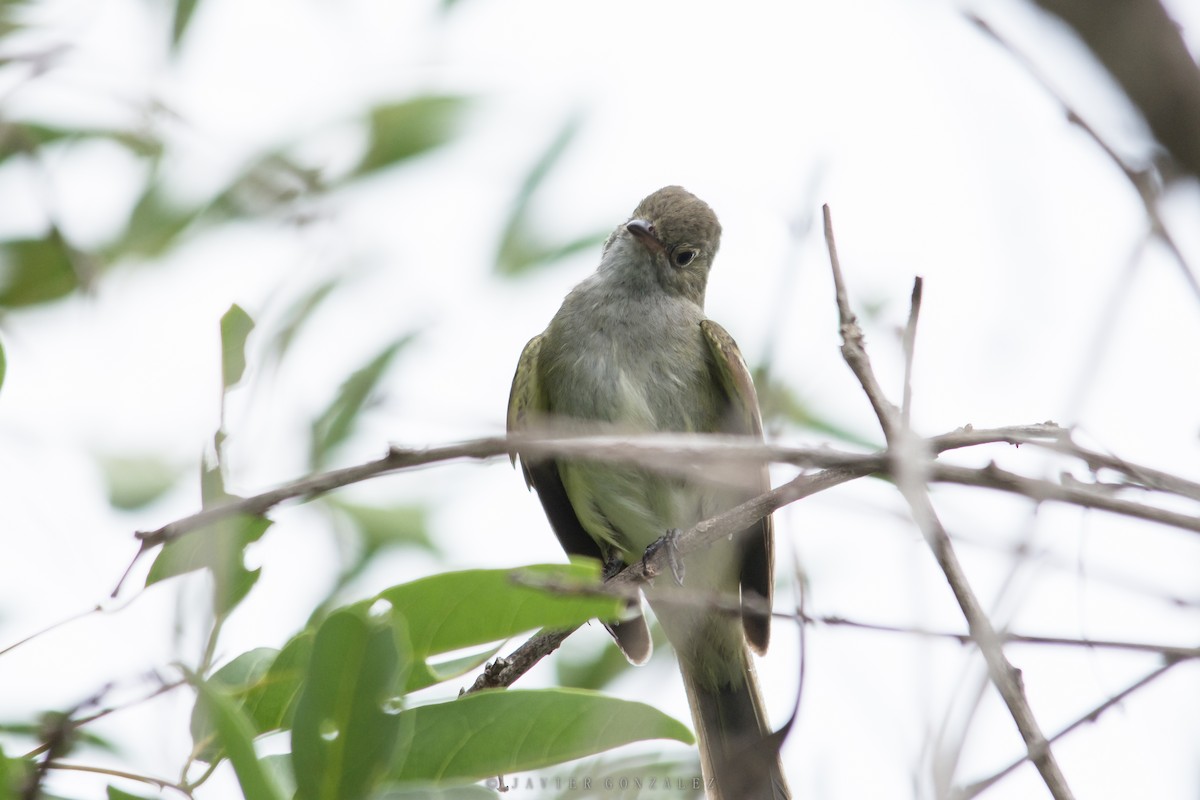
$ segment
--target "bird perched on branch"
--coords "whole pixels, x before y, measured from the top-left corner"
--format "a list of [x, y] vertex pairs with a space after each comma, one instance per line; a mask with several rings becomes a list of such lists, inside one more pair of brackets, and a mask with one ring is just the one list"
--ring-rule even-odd
[[[703, 312], [708, 273], [719, 246], [721, 227], [710, 206], [678, 186], [669, 186], [648, 195], [606, 241], [598, 270], [571, 291], [545, 331], [525, 345], [514, 377], [508, 409], [508, 430], [596, 430], [596, 426], [623, 432], [699, 432], [762, 436], [760, 412], [751, 376], [733, 338]], [[698, 737], [703, 772], [710, 799], [745, 800], [789, 797], [778, 756], [779, 737], [771, 733], [748, 648], [764, 653], [769, 641], [773, 570], [772, 522], [769, 516], [740, 534], [683, 557], [674, 578], [686, 590], [711, 601], [678, 602], [650, 585], [645, 593], [678, 657]], [[522, 457], [522, 470], [538, 495], [554, 531], [567, 553], [600, 558], [610, 574], [641, 558], [649, 547], [671, 546], [671, 536], [769, 489], [765, 465], [737, 478], [689, 475], [625, 463]], [[651, 643], [640, 604], [632, 604], [625, 618], [607, 626], [631, 662], [642, 663], [650, 654]], [[740, 616], [715, 609], [714, 596], [742, 610]]]

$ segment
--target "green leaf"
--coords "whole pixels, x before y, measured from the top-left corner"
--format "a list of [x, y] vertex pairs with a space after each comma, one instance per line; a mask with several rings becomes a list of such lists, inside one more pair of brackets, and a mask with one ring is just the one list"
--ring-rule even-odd
[[415, 654], [425, 656], [488, 643], [542, 627], [564, 628], [580, 624], [594, 618], [613, 619], [619, 615], [623, 602], [615, 597], [565, 594], [518, 583], [514, 578], [586, 588], [600, 585], [600, 569], [595, 562], [533, 565], [515, 570], [468, 570], [431, 576], [384, 590], [377, 597], [389, 603], [408, 620], [408, 635]]
[[271, 775], [275, 783], [282, 788], [283, 796], [287, 798], [294, 798], [296, 794], [296, 785], [294, 772], [292, 768], [292, 761], [290, 753], [279, 753], [263, 756], [259, 760], [266, 772]]
[[[245, 696], [266, 674], [280, 652], [271, 648], [258, 648], [239, 655], [208, 678], [211, 685], [219, 688], [227, 695], [235, 699], [245, 713]], [[220, 755], [214, 723], [205, 704], [197, 702], [193, 708], [190, 727], [193, 740], [198, 747], [195, 755], [202, 760], [211, 762]], [[256, 736], [262, 732], [251, 717], [252, 729]]]
[[180, 43], [195, 10], [198, 0], [176, 0], [175, 5], [172, 24], [172, 38], [171, 43], [173, 48], [177, 48]]
[[107, 800], [152, 800], [145, 796], [132, 794], [110, 785], [107, 788]]
[[477, 780], [493, 775], [525, 771], [584, 757], [632, 742], [663, 738], [693, 744], [693, 737], [686, 726], [649, 705], [607, 697], [580, 689], [483, 691], [448, 702], [409, 709], [400, 715], [412, 719], [413, 733], [410, 748], [395, 761], [392, 774], [393, 779], [436, 782]]
[[245, 706], [257, 729], [261, 733], [290, 727], [302, 685], [303, 678], [310, 662], [315, 633], [308, 629], [294, 636], [279, 653], [262, 679], [247, 691], [245, 697]]
[[271, 775], [259, 761], [253, 745], [254, 732], [249, 721], [233, 700], [217, 686], [213, 686], [191, 674], [188, 680], [197, 688], [199, 702], [205, 709], [205, 713], [212, 721], [220, 746], [229, 757], [246, 800], [283, 800], [283, 796]]
[[338, 610], [327, 618], [317, 630], [310, 663], [295, 715], [292, 733], [292, 762], [299, 800], [352, 800], [365, 797], [382, 780], [400, 737], [402, 721], [396, 709], [391, 707], [407, 672], [408, 656], [398, 650], [402, 639], [387, 621], [360, 608]]
[[146, 587], [166, 579], [200, 569], [207, 569], [213, 574], [214, 610], [219, 617], [228, 614], [248, 593], [260, 575], [261, 569], [247, 570], [244, 561], [244, 549], [262, 536], [272, 523], [267, 518], [240, 514], [213, 523], [165, 544], [152, 565], [146, 580]]
[[590, 562], [568, 565], [538, 565], [515, 570], [473, 570], [440, 574], [384, 590], [376, 598], [361, 605], [383, 600], [391, 604], [394, 614], [405, 619], [415, 663], [407, 687], [411, 691], [442, 681], [440, 668], [425, 663], [430, 656], [494, 642], [524, 632], [541, 628], [569, 628], [594, 618], [615, 619], [621, 611], [622, 601], [614, 597], [577, 595], [549, 591], [515, 582], [514, 575], [538, 582], [552, 581], [565, 586], [595, 587], [600, 581], [599, 564]]
[[492, 647], [471, 655], [434, 663], [427, 662], [424, 666], [428, 669], [428, 674], [433, 680], [427, 684], [420, 683], [421, 677], [415, 669], [411, 675], [406, 689], [410, 692], [462, 676], [481, 666], [499, 652], [504, 643], [500, 643]]
[[537, 227], [533, 220], [532, 205], [535, 195], [561, 159], [581, 127], [581, 117], [577, 115], [570, 117], [527, 174], [513, 202], [508, 220], [505, 226], [495, 260], [495, 269], [501, 275], [516, 276], [541, 265], [547, 264], [584, 249], [597, 247], [606, 240], [607, 232], [599, 232], [560, 242], [547, 242], [537, 232]]
[[107, 489], [109, 502], [115, 509], [132, 510], [144, 507], [160, 497], [178, 481], [181, 471], [158, 456], [149, 455], [121, 455], [117, 456], [100, 456], [96, 459], [103, 472]]
[[[311, 629], [295, 635], [279, 652], [269, 648], [260, 648], [243, 654], [214, 675], [212, 680], [224, 686], [232, 698], [236, 700], [250, 721], [256, 735], [289, 728], [311, 658], [314, 634]], [[192, 736], [197, 746], [197, 759], [212, 762], [224, 756], [215, 740], [207, 741], [212, 734], [212, 724], [195, 708], [192, 720]]]
[[222, 365], [223, 387], [227, 391], [238, 383], [243, 377], [246, 365], [245, 350], [246, 341], [255, 324], [251, 317], [237, 304], [232, 304], [226, 313], [222, 316], [220, 324], [222, 351]]
[[15, 308], [44, 303], [64, 297], [79, 288], [81, 284], [69, 247], [59, 234], [52, 232], [43, 239], [12, 240], [0, 243], [0, 307]]
[[410, 158], [444, 144], [456, 135], [462, 114], [468, 104], [464, 97], [429, 95], [410, 99], [397, 103], [375, 107], [370, 113], [368, 146], [363, 158], [353, 171], [352, 176], [361, 176]]
[[402, 337], [388, 345], [365, 365], [349, 376], [342, 384], [332, 402], [312, 424], [311, 460], [314, 467], [324, 466], [332, 450], [339, 444], [346, 440], [354, 428], [358, 416], [363, 409], [397, 353], [410, 343], [415, 337], [411, 334]]

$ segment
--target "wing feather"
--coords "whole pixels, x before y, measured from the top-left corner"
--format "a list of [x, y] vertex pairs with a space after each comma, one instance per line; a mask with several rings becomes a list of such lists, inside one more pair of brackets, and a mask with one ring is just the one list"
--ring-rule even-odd
[[[762, 438], [761, 414], [751, 374], [735, 341], [720, 325], [710, 320], [703, 320], [700, 325], [713, 357], [716, 371], [729, 403], [722, 432]], [[771, 516], [767, 516], [741, 534], [745, 545], [740, 573], [743, 598], [749, 593], [757, 594], [770, 608], [773, 603], [773, 522]], [[760, 654], [767, 649], [770, 633], [770, 615], [754, 611], [743, 605], [742, 616], [743, 626], [748, 642]], [[770, 489], [769, 472], [765, 463], [756, 477], [759, 495]]]

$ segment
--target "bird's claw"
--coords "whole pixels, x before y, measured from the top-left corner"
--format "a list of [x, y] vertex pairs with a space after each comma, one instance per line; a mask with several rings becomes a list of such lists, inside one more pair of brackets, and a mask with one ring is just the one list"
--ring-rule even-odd
[[682, 587], [685, 574], [684, 566], [678, 552], [677, 541], [682, 532], [677, 528], [667, 529], [664, 535], [650, 544], [645, 550], [642, 561], [644, 569], [649, 569], [648, 559], [654, 557], [659, 550], [665, 548], [667, 561], [674, 579], [678, 585]]
[[611, 556], [605, 559], [602, 569], [602, 580], [608, 581], [624, 570], [627, 565], [620, 557], [615, 556]]

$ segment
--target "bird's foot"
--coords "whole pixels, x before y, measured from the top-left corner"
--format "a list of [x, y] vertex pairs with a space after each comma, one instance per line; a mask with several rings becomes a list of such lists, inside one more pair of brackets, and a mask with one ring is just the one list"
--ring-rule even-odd
[[611, 555], [603, 562], [602, 573], [602, 579], [606, 582], [614, 577], [622, 571], [627, 565], [621, 558], [615, 555]]
[[664, 535], [650, 544], [646, 549], [642, 558], [644, 568], [648, 567], [647, 560], [655, 556], [659, 550], [665, 548], [667, 561], [677, 585], [682, 586], [685, 573], [684, 566], [678, 552], [677, 541], [682, 532], [677, 528], [667, 529]]

